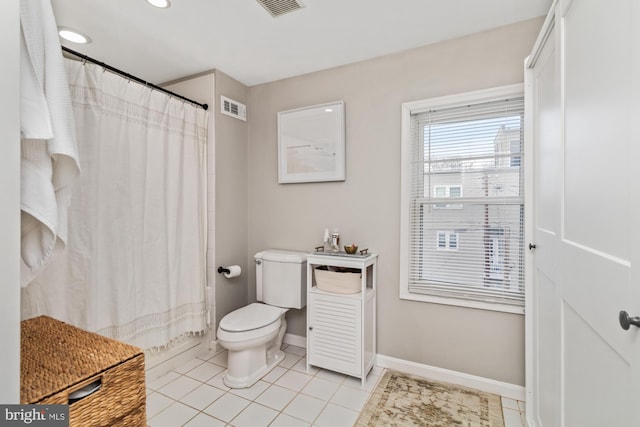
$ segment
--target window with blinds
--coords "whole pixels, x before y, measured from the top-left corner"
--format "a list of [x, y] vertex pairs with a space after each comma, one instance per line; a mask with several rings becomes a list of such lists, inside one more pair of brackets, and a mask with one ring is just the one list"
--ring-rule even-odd
[[524, 306], [524, 232], [523, 147], [524, 100], [521, 92], [507, 95], [513, 87], [473, 93], [468, 99], [460, 95], [404, 105], [403, 123], [403, 221], [402, 252], [404, 297], [420, 295], [520, 307]]

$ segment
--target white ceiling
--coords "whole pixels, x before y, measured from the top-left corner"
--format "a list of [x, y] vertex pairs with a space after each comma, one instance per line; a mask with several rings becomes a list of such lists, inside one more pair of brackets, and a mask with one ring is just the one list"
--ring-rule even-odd
[[173, 0], [170, 9], [159, 9], [149, 6], [145, 0], [52, 0], [58, 26], [70, 27], [88, 34], [94, 41], [86, 46], [63, 42], [65, 46], [156, 84], [214, 69], [218, 69], [249, 86], [354, 62], [477, 32], [547, 14], [552, 0], [304, 0], [305, 8], [274, 18], [255, 0]]

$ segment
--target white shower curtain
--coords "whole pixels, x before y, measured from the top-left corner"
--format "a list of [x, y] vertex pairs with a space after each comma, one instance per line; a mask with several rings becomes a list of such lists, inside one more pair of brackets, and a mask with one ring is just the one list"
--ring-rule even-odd
[[184, 336], [204, 332], [207, 326], [206, 282], [206, 158], [207, 112], [199, 108], [111, 73], [98, 66], [65, 59], [76, 125], [76, 132], [82, 167], [70, 206], [67, 250], [22, 292], [22, 318], [45, 314], [101, 334], [147, 349], [163, 347]]

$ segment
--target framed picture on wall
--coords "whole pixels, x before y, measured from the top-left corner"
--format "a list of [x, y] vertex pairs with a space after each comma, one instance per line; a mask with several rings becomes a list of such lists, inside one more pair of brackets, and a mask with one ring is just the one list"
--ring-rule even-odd
[[278, 136], [278, 183], [286, 183], [317, 182], [328, 181], [345, 181], [345, 110], [343, 101], [333, 102], [278, 112], [277, 116]]

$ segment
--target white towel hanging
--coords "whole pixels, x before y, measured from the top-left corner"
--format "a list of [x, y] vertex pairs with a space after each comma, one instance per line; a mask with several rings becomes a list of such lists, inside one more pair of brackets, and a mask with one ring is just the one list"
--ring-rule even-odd
[[71, 186], [80, 171], [79, 165], [72, 110], [67, 79], [53, 11], [49, 0], [22, 0], [20, 13], [22, 33], [21, 44], [21, 135], [21, 207], [22, 213], [21, 240], [22, 268], [21, 285], [25, 287], [48, 262], [57, 250], [64, 248], [67, 229], [67, 211], [71, 194]]

